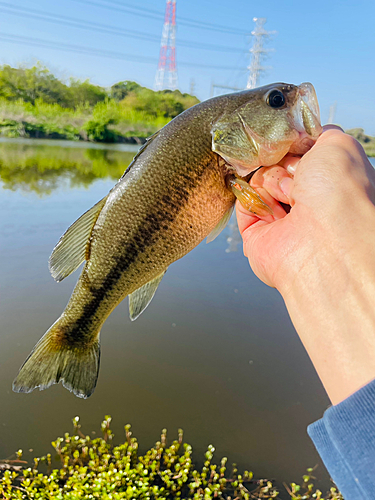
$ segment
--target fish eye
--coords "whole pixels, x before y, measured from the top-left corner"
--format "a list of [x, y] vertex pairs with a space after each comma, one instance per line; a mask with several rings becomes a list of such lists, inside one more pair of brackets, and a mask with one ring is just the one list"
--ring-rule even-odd
[[284, 106], [285, 102], [285, 97], [283, 93], [279, 90], [274, 90], [272, 91], [271, 91], [267, 98], [267, 104], [273, 108], [280, 108]]

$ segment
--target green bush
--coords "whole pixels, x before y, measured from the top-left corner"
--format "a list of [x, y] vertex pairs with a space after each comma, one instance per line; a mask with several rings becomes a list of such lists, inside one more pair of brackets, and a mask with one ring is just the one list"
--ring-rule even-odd
[[6, 137], [15, 138], [15, 137], [36, 138], [62, 139], [73, 140], [79, 140], [80, 138], [79, 131], [71, 125], [67, 125], [60, 127], [52, 123], [48, 124], [40, 123], [31, 123], [26, 121], [4, 120], [0, 120], [0, 134]]
[[354, 129], [346, 130], [346, 133], [352, 136], [360, 142], [363, 147], [366, 154], [371, 157], [375, 157], [375, 137], [369, 136], [365, 134], [363, 129], [361, 128], [356, 128]]
[[113, 131], [108, 129], [108, 125], [112, 123], [111, 120], [108, 121], [90, 120], [83, 127], [87, 134], [88, 140], [97, 142], [101, 142], [112, 143], [116, 141], [117, 135]]
[[[82, 498], [89, 499], [117, 500], [124, 499], [155, 499], [166, 500], [178, 498], [208, 500], [212, 498], [244, 500], [279, 498], [279, 494], [272, 481], [262, 480], [254, 480], [252, 471], [239, 474], [235, 464], [230, 475], [226, 466], [227, 458], [222, 458], [220, 465], [213, 464], [214, 448], [211, 444], [205, 454], [203, 466], [197, 470], [192, 461], [192, 447], [183, 442], [183, 430], [178, 430], [178, 439], [167, 445], [167, 430], [162, 430], [161, 439], [154, 446], [143, 454], [139, 454], [138, 442], [132, 435], [130, 424], [125, 426], [126, 439], [124, 443], [116, 446], [112, 443], [114, 437], [110, 427], [111, 417], [106, 416], [100, 427], [104, 437], [94, 439], [82, 433], [78, 417], [73, 419], [74, 435], [66, 434], [52, 443], [61, 467], [53, 469], [51, 454], [35, 459], [33, 466], [27, 468], [22, 460], [22, 450], [17, 451], [17, 460], [3, 461], [0, 471], [0, 494], [5, 500], [38, 499], [73, 500]], [[342, 496], [333, 489], [325, 498], [312, 484], [312, 469], [309, 469], [302, 487], [293, 483], [287, 490], [292, 500], [325, 499], [342, 500]], [[45, 472], [40, 472], [39, 467], [46, 468]]]
[[197, 98], [177, 91], [165, 91], [155, 92], [131, 81], [120, 82], [107, 89], [94, 85], [88, 81], [80, 81], [71, 78], [67, 84], [61, 81], [42, 65], [38, 64], [30, 69], [25, 67], [13, 68], [8, 65], [0, 66], [0, 134], [9, 137], [30, 137], [96, 141], [101, 142], [130, 142], [145, 138], [151, 135], [184, 110], [199, 102]]
[[93, 85], [87, 80], [82, 82], [74, 79], [70, 79], [69, 85], [62, 82], [52, 74], [49, 70], [39, 63], [31, 68], [20, 67], [15, 69], [8, 65], [0, 66], [0, 95], [11, 101], [22, 99], [24, 102], [28, 102], [34, 104], [37, 99], [42, 99], [45, 103], [58, 104], [63, 107], [74, 108], [87, 102], [91, 106], [106, 99], [107, 95], [106, 90], [98, 86]]

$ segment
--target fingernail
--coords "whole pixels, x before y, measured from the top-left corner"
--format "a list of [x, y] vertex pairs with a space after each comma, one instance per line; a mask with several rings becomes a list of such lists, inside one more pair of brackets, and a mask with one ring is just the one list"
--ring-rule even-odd
[[288, 173], [289, 173], [293, 175], [295, 174], [296, 168], [298, 164], [299, 163], [296, 163], [288, 165], [286, 169], [287, 169]]
[[282, 190], [283, 194], [289, 198], [290, 198], [290, 196], [293, 186], [294, 183], [292, 179], [287, 177], [282, 180], [280, 184], [280, 189]]

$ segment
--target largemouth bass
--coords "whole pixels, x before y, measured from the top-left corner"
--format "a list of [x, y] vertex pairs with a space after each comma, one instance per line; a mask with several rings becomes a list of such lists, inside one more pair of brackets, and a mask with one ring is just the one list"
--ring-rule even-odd
[[307, 82], [298, 86], [279, 83], [255, 89], [217, 97], [201, 103], [183, 112], [148, 140], [135, 157], [123, 176], [109, 194], [79, 218], [60, 239], [50, 258], [50, 271], [56, 280], [61, 281], [86, 261], [79, 279], [65, 310], [38, 343], [22, 367], [13, 385], [15, 392], [29, 392], [38, 387], [42, 390], [59, 381], [77, 396], [85, 398], [91, 395], [97, 383], [100, 355], [99, 333], [105, 320], [118, 304], [128, 295], [130, 318], [135, 320], [148, 305], [169, 265], [189, 252], [206, 237], [211, 241], [223, 229], [230, 216], [236, 196], [253, 212], [261, 215], [271, 211], [243, 179], [260, 166], [267, 166], [277, 163], [289, 152], [304, 155], [321, 133], [318, 104], [313, 86]]

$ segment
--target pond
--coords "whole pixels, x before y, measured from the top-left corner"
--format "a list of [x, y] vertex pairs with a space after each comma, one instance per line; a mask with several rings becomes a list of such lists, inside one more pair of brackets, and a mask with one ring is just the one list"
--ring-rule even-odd
[[320, 487], [329, 488], [328, 477], [306, 432], [306, 425], [321, 417], [329, 401], [291, 323], [280, 295], [260, 282], [252, 273], [242, 253], [233, 224], [209, 245], [204, 242], [188, 255], [170, 267], [147, 311], [135, 323], [129, 320], [126, 299], [111, 315], [102, 330], [102, 359], [98, 385], [92, 397], [87, 400], [78, 399], [58, 384], [43, 392], [37, 390], [30, 394], [14, 394], [10, 386], [20, 366], [34, 345], [64, 309], [78, 276], [78, 271], [57, 285], [50, 276], [47, 264], [51, 251], [63, 232], [73, 221], [105, 195], [128, 166], [137, 148], [122, 145], [110, 147], [54, 141], [2, 140], [0, 146], [0, 294], [0, 458], [6, 458], [19, 448], [25, 449], [27, 458], [51, 451], [50, 442], [71, 427], [71, 419], [79, 414], [84, 432], [99, 431], [99, 424], [104, 415], [111, 414], [118, 441], [123, 438], [123, 425], [130, 422], [143, 450], [152, 445], [166, 426], [173, 439], [180, 427], [184, 429], [187, 442], [193, 445], [196, 461], [200, 462], [208, 443], [216, 447], [218, 460], [223, 456], [243, 467], [252, 469], [257, 476], [299, 481], [306, 468], [319, 464]]

